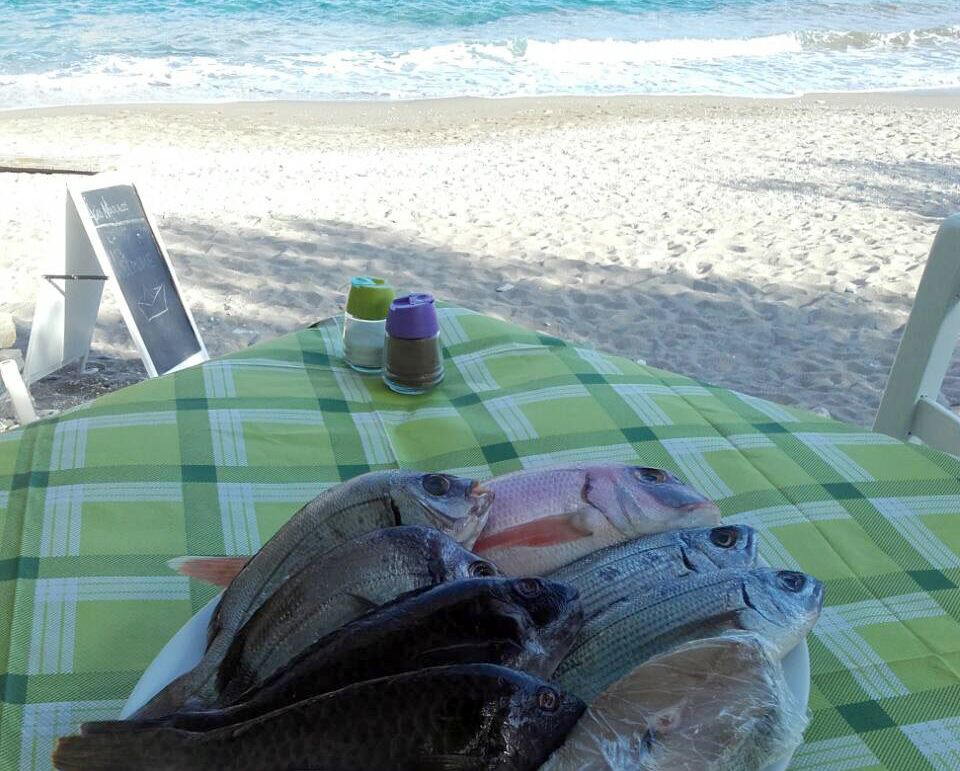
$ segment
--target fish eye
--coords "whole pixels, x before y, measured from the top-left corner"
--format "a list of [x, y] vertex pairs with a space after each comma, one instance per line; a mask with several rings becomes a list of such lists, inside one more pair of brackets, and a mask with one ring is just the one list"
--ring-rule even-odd
[[423, 477], [422, 486], [427, 493], [433, 496], [442, 496], [449, 492], [451, 486], [451, 482], [446, 476], [439, 474], [429, 474]]
[[799, 592], [804, 586], [806, 582], [806, 577], [802, 573], [791, 571], [780, 571], [778, 574], [778, 581], [782, 588], [790, 592]]
[[470, 576], [475, 577], [492, 577], [497, 575], [497, 572], [493, 565], [488, 562], [482, 560], [478, 560], [470, 564], [468, 570]]
[[720, 548], [730, 548], [736, 544], [738, 539], [736, 530], [732, 528], [722, 527], [720, 528], [715, 528], [710, 531], [709, 538], [712, 544]]
[[554, 690], [547, 687], [541, 687], [537, 693], [537, 702], [539, 707], [545, 711], [550, 712], [554, 712], [560, 707], [560, 695]]
[[537, 578], [523, 578], [515, 581], [515, 587], [520, 595], [527, 598], [532, 598], [538, 596], [542, 590], [542, 584]]
[[653, 484], [659, 484], [667, 481], [667, 473], [660, 469], [645, 467], [640, 467], [635, 469], [634, 473], [637, 479], [641, 481]]

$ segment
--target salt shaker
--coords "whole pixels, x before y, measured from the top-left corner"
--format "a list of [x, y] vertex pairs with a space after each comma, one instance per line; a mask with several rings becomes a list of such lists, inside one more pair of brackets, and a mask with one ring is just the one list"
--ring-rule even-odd
[[439, 332], [439, 325], [433, 298], [430, 294], [414, 293], [395, 298], [390, 305], [385, 327], [386, 335], [384, 345], [384, 381], [391, 390], [404, 394], [420, 394], [430, 390], [442, 381], [444, 373]]
[[382, 370], [385, 321], [395, 291], [382, 278], [363, 276], [352, 278], [344, 315], [343, 336], [343, 345], [344, 357], [350, 367], [362, 373], [378, 373]]

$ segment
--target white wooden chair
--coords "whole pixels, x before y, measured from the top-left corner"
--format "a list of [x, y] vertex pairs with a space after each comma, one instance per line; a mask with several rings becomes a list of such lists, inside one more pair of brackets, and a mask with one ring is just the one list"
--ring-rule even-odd
[[960, 455], [960, 417], [936, 401], [960, 334], [960, 215], [954, 215], [943, 222], [937, 234], [919, 285], [912, 310], [901, 340], [874, 425], [874, 430], [902, 439], [918, 439], [931, 446], [950, 453]]

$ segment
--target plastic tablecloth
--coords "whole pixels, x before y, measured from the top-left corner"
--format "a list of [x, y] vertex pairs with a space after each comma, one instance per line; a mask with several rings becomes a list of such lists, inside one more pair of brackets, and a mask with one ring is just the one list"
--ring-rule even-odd
[[810, 639], [812, 720], [792, 770], [897, 769], [955, 771], [960, 758], [960, 461], [941, 453], [568, 343], [457, 307], [440, 309], [447, 378], [440, 389], [418, 398], [391, 394], [377, 378], [357, 375], [342, 363], [336, 319], [178, 373], [115, 392], [61, 416], [0, 436], [0, 770], [49, 770], [52, 742], [84, 721], [115, 717], [136, 680], [164, 643], [215, 591], [172, 573], [165, 562], [183, 554], [252, 554], [303, 503], [331, 485], [368, 470], [397, 467], [450, 471], [482, 479], [523, 468], [573, 461], [624, 461], [669, 468], [718, 503], [726, 519], [758, 528], [762, 555], [770, 564], [811, 572], [826, 581], [826, 608]]

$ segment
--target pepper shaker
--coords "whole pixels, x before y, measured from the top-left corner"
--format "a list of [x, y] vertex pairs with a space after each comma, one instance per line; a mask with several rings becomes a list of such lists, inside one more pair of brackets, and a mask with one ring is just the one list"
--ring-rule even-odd
[[344, 360], [355, 370], [362, 373], [378, 373], [382, 370], [385, 327], [385, 320], [395, 292], [382, 278], [365, 276], [352, 278], [344, 314], [343, 335]]
[[444, 374], [438, 321], [433, 297], [429, 294], [415, 293], [397, 297], [391, 302], [385, 325], [386, 336], [384, 343], [384, 381], [391, 390], [404, 394], [421, 394], [427, 392], [442, 381]]

